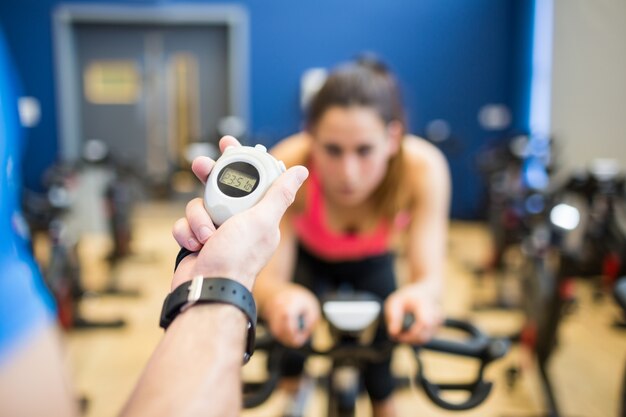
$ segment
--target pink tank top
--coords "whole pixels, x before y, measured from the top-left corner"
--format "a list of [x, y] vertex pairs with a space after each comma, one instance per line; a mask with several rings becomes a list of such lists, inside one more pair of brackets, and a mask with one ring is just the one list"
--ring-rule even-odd
[[[311, 253], [325, 260], [336, 261], [356, 260], [383, 254], [389, 251], [390, 237], [392, 232], [390, 222], [382, 219], [373, 230], [367, 233], [343, 234], [330, 230], [326, 220], [324, 203], [320, 180], [312, 168], [307, 184], [306, 209], [294, 217], [295, 232], [302, 245]], [[401, 223], [407, 223], [409, 219], [404, 219]]]

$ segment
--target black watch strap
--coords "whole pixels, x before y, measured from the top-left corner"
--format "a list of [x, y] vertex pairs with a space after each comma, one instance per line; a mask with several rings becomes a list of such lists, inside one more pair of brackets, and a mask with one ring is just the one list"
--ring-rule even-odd
[[235, 280], [224, 278], [206, 278], [199, 276], [190, 281], [181, 284], [166, 297], [160, 317], [160, 327], [166, 329], [171, 324], [178, 314], [197, 303], [227, 303], [239, 308], [246, 316], [248, 320], [246, 350], [244, 354], [244, 363], [248, 362], [254, 350], [257, 315], [255, 302], [251, 293], [247, 288]]

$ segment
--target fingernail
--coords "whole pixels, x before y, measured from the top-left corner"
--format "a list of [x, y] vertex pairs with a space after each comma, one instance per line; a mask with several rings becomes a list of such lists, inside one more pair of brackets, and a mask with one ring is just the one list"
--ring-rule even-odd
[[211, 231], [208, 226], [203, 226], [199, 229], [198, 236], [201, 242], [206, 242], [210, 236], [211, 235]]
[[190, 249], [195, 249], [199, 247], [200, 245], [200, 244], [197, 240], [193, 238], [189, 238], [188, 241], [187, 240]]

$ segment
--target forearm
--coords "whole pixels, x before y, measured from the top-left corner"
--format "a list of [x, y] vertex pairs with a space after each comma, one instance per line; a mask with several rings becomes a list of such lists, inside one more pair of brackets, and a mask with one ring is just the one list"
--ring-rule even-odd
[[433, 219], [428, 225], [423, 221], [417, 231], [414, 231], [413, 239], [409, 248], [409, 276], [408, 283], [413, 286], [418, 294], [432, 299], [441, 302], [443, 296], [445, 281], [445, 266], [447, 253], [447, 240], [448, 224], [447, 219], [433, 215]]
[[441, 303], [443, 297], [445, 281], [445, 268], [447, 225], [429, 234], [433, 237], [428, 241], [422, 236], [414, 241], [409, 252], [409, 273], [407, 284], [414, 288], [416, 293], [420, 297], [426, 297], [439, 303]]
[[260, 314], [264, 316], [265, 305], [273, 296], [288, 286], [292, 284], [290, 280], [282, 279], [281, 277], [273, 276], [272, 272], [270, 270], [266, 271], [262, 271], [257, 278], [255, 283], [253, 292]]
[[169, 328], [148, 363], [131, 397], [122, 412], [122, 416], [239, 416], [241, 405], [241, 392], [240, 369], [242, 365], [247, 322], [244, 315], [233, 306], [218, 304], [195, 305], [176, 318]]

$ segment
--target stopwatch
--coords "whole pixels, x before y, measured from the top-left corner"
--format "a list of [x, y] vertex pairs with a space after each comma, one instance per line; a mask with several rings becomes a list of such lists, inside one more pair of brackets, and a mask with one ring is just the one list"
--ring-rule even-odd
[[263, 196], [272, 183], [286, 170], [284, 163], [276, 159], [268, 153], [265, 146], [258, 144], [253, 147], [249, 146], [228, 146], [216, 162], [206, 182], [204, 198], [204, 204], [215, 225], [219, 226], [232, 216], [254, 206]]

